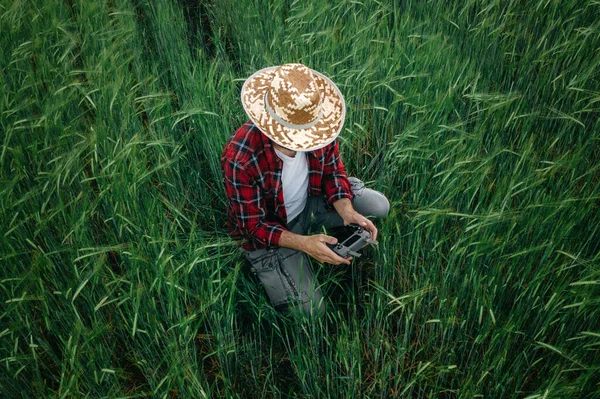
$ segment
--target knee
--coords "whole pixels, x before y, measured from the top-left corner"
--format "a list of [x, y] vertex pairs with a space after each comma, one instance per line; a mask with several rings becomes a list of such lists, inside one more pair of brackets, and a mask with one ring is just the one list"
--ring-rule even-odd
[[354, 177], [349, 177], [349, 179], [354, 196], [353, 203], [355, 210], [365, 216], [370, 216], [378, 218], [384, 218], [389, 214], [390, 208], [389, 200], [385, 196], [385, 195], [379, 192], [365, 187], [363, 182], [361, 180]]
[[385, 218], [389, 214], [390, 208], [390, 204], [388, 199], [382, 194], [377, 192], [378, 195], [374, 196], [373, 202], [371, 206], [371, 210], [370, 215], [377, 218]]

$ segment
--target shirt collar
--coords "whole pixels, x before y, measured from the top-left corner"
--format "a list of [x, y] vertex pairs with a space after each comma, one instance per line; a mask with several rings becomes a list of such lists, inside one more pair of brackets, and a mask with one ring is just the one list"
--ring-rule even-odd
[[258, 129], [260, 132], [266, 157], [269, 164], [271, 164], [275, 163], [279, 165], [282, 163], [281, 159], [279, 158], [275, 152], [275, 149], [271, 141], [263, 132]]

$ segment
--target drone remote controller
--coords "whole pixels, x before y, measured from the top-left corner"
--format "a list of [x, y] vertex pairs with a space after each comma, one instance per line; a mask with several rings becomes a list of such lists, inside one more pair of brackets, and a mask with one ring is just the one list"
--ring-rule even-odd
[[335, 253], [344, 258], [348, 258], [351, 256], [358, 257], [362, 256], [357, 251], [369, 244], [377, 245], [377, 241], [371, 239], [371, 233], [360, 226], [356, 224], [351, 224], [346, 227], [346, 237], [339, 239], [337, 244], [327, 244], [328, 247], [332, 249]]

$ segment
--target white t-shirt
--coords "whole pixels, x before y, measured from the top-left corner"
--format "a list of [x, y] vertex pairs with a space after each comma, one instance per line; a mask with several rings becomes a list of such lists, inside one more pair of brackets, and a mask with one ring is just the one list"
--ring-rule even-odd
[[277, 155], [283, 161], [282, 180], [282, 187], [288, 222], [292, 220], [302, 212], [306, 204], [308, 193], [308, 167], [305, 152], [296, 152], [295, 157], [290, 157], [275, 149]]

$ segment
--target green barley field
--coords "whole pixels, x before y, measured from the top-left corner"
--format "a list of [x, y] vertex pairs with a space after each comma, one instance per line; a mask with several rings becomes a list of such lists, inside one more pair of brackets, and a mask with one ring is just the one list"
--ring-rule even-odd
[[[354, 0], [0, 0], [0, 398], [555, 398], [600, 398], [600, 2], [596, 0]], [[388, 195], [393, 207], [389, 218], [378, 223], [380, 244], [350, 266], [313, 265], [327, 300], [327, 317], [314, 323], [275, 313], [228, 233], [219, 157], [226, 139], [247, 120], [238, 97], [243, 80], [259, 68], [299, 61], [333, 78], [345, 95], [348, 113], [339, 141], [348, 172]]]

